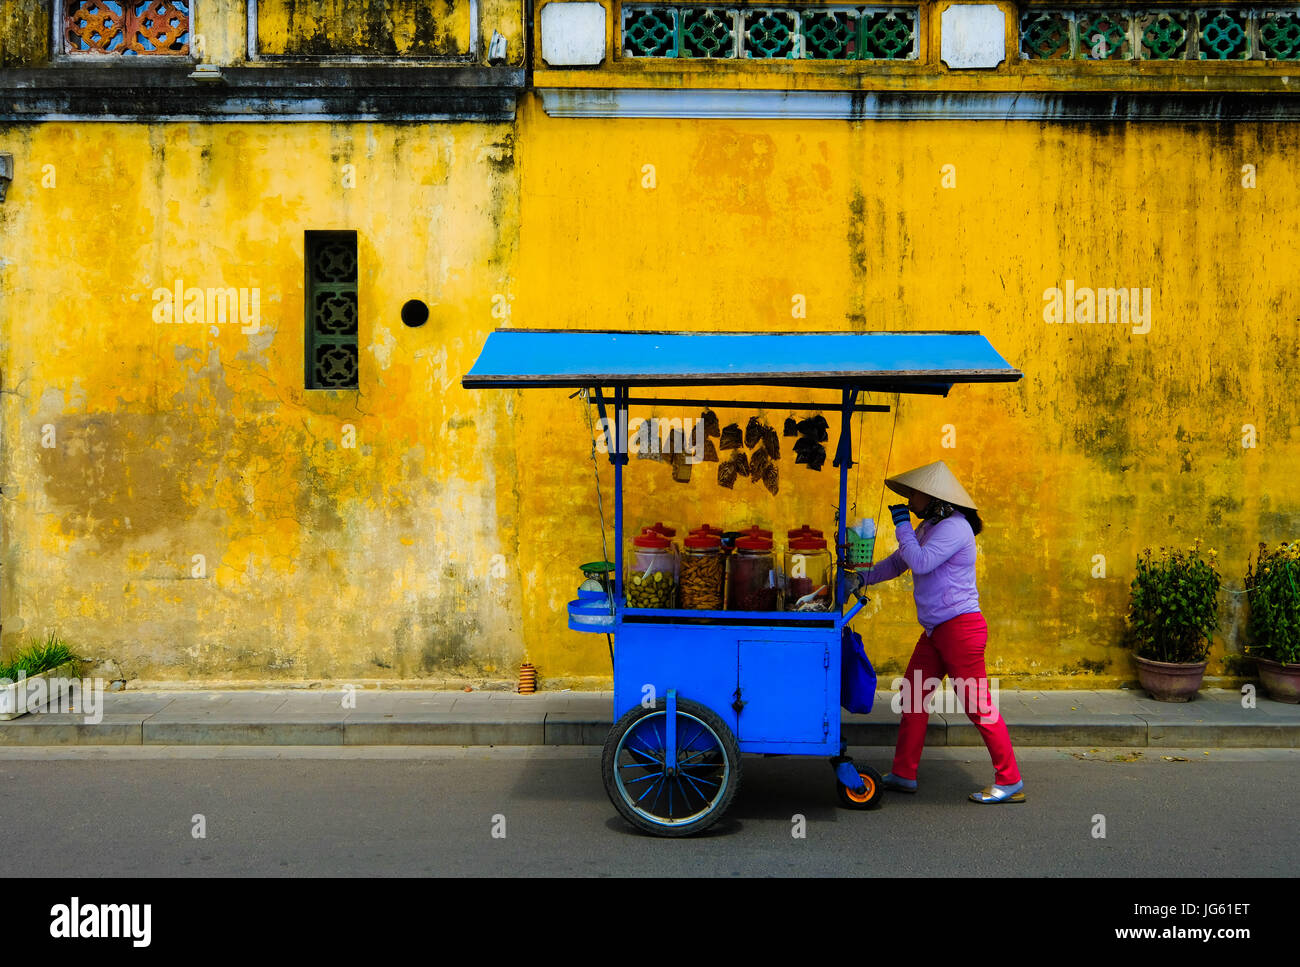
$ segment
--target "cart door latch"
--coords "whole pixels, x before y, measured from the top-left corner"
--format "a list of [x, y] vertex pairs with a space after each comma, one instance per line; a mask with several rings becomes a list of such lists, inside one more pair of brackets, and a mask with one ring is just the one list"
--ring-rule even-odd
[[741, 690], [738, 686], [734, 693], [734, 700], [731, 706], [738, 716], [740, 714], [747, 703], [741, 700]]

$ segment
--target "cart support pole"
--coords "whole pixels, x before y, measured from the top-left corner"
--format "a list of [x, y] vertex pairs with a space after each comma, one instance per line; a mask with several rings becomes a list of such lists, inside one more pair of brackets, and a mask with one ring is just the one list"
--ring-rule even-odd
[[621, 563], [623, 559], [623, 468], [627, 461], [627, 386], [615, 385], [614, 390], [615, 430], [616, 446], [615, 451], [611, 456], [614, 466], [615, 511], [615, 532], [614, 573], [614, 589], [616, 605], [623, 600], [624, 593]]
[[848, 509], [847, 502], [847, 487], [848, 471], [852, 463], [851, 420], [858, 392], [857, 387], [846, 387], [842, 394], [841, 417], [841, 430], [837, 450], [837, 460], [840, 472], [839, 503], [837, 538], [836, 599], [842, 608], [847, 596], [847, 582], [843, 566], [847, 558], [846, 538]]
[[674, 775], [677, 765], [676, 718], [677, 694], [675, 689], [669, 689], [667, 695], [666, 711], [667, 715], [665, 745], [665, 772], [669, 775]]

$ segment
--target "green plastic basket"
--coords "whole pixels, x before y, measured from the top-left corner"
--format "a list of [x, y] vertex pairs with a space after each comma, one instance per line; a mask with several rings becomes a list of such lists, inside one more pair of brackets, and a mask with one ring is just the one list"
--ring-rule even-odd
[[876, 537], [863, 538], [848, 530], [846, 537], [846, 558], [845, 567], [849, 570], [859, 570], [871, 565]]

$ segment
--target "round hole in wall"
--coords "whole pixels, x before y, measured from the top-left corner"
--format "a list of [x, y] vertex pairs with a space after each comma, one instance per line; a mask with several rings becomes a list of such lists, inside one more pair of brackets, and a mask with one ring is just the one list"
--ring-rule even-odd
[[416, 299], [406, 301], [401, 309], [401, 320], [407, 327], [418, 327], [426, 323], [429, 317], [429, 308], [423, 301]]

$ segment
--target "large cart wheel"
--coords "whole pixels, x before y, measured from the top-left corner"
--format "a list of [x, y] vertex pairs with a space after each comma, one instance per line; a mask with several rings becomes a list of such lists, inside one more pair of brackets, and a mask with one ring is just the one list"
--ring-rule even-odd
[[878, 809], [882, 804], [883, 785], [881, 775], [870, 766], [859, 765], [855, 767], [861, 780], [864, 791], [858, 794], [847, 787], [840, 781], [836, 780], [836, 792], [841, 805], [851, 809]]
[[673, 769], [666, 768], [669, 725], [666, 700], [660, 699], [654, 707], [636, 707], [625, 714], [611, 729], [602, 754], [602, 770], [606, 792], [622, 816], [639, 829], [664, 837], [678, 837], [700, 832], [714, 823], [727, 810], [741, 782], [741, 759], [737, 740], [722, 719], [706, 706], [684, 699], [676, 699], [675, 729], [676, 765]]

